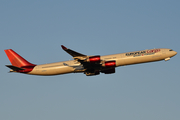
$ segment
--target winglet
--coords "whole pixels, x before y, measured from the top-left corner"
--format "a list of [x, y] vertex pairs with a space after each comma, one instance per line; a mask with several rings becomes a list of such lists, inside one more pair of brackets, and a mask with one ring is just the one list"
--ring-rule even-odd
[[63, 50], [67, 50], [67, 48], [65, 46], [61, 45], [61, 46]]

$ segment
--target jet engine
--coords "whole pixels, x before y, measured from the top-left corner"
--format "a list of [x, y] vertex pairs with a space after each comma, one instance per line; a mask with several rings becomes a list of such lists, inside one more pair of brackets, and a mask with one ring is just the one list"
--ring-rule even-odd
[[116, 61], [107, 61], [103, 63], [102, 66], [105, 67], [116, 67]]
[[87, 62], [94, 63], [100, 63], [101, 59], [100, 61], [100, 56], [98, 55], [96, 56], [92, 56], [87, 59]]

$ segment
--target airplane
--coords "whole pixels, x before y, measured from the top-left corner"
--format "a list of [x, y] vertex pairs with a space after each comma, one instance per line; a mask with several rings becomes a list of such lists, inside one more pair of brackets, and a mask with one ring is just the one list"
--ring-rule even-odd
[[172, 49], [161, 48], [155, 49], [151, 49], [138, 51], [115, 54], [102, 56], [98, 55], [90, 56], [79, 53], [73, 50], [69, 49], [62, 45], [61, 44], [62, 49], [72, 56], [74, 60], [65, 61], [53, 63], [38, 65], [30, 63], [14, 51], [11, 49], [4, 50], [12, 65], [6, 65], [7, 67], [11, 69], [10, 72], [14, 72], [27, 74], [36, 75], [47, 75], [45, 76], [52, 75], [58, 75], [70, 73], [83, 73], [87, 75], [85, 76], [90, 76], [99, 75], [100, 73], [109, 74], [115, 73], [115, 68], [119, 66], [122, 66], [136, 64], [165, 60], [166, 61], [171, 60], [169, 59], [177, 54], [177, 52], [172, 50]]

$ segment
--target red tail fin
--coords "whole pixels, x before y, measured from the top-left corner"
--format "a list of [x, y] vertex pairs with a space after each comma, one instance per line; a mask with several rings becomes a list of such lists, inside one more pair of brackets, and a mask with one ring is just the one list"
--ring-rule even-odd
[[31, 66], [35, 66], [35, 65], [29, 62], [22, 57], [11, 49], [6, 49], [8, 50], [4, 50], [8, 57], [12, 65], [18, 67], [25, 67], [28, 66], [26, 67]]

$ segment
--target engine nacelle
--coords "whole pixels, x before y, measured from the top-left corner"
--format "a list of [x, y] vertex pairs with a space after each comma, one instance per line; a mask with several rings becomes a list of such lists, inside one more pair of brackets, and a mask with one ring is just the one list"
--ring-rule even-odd
[[116, 61], [107, 61], [101, 65], [104, 67], [116, 67]]
[[115, 73], [115, 68], [111, 68], [113, 69], [109, 69], [101, 71], [102, 73], [109, 74]]
[[87, 62], [94, 63], [100, 63], [101, 59], [100, 61], [100, 56], [98, 55], [96, 56], [92, 56], [87, 59]]

